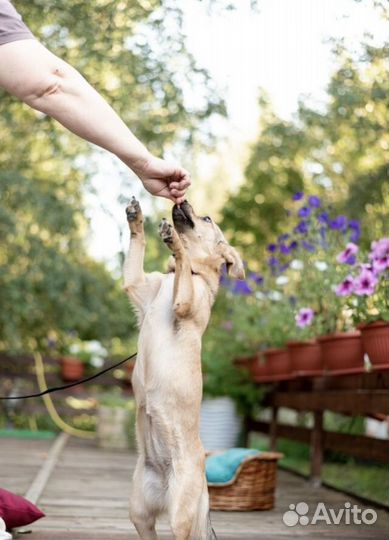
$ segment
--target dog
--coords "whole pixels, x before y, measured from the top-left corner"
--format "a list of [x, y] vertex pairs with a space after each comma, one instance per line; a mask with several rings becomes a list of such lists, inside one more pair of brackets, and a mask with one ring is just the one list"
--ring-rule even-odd
[[230, 275], [237, 278], [244, 278], [244, 267], [238, 252], [228, 244], [220, 229], [209, 216], [198, 217], [188, 202], [172, 207], [173, 226], [164, 218], [159, 227], [159, 235], [172, 254], [169, 260], [168, 272], [164, 274], [159, 272], [145, 273], [143, 267], [145, 240], [142, 211], [138, 201], [133, 196], [126, 212], [131, 235], [129, 250], [124, 263], [124, 287], [137, 313], [139, 328], [138, 352], [132, 380], [136, 404], [136, 430], [138, 458], [133, 477], [130, 501], [130, 517], [141, 539], [150, 540], [157, 539], [155, 525], [157, 516], [167, 511], [173, 536], [177, 540], [191, 539], [206, 540], [216, 538], [210, 523], [208, 492], [205, 474], [205, 455], [199, 434], [200, 405], [202, 397], [201, 338], [207, 326], [218, 289], [222, 269], [225, 264]]

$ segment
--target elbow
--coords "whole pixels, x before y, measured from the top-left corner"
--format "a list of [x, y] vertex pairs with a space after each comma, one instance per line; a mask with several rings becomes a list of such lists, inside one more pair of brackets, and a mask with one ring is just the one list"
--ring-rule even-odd
[[40, 80], [25, 89], [25, 95], [21, 96], [23, 101], [35, 109], [48, 114], [51, 112], [50, 107], [53, 97], [59, 95], [63, 90], [63, 82], [58, 70], [56, 70], [49, 74], [48, 74]]
[[192, 308], [191, 304], [188, 302], [176, 302], [173, 307], [173, 310], [177, 318], [184, 319], [185, 319], [191, 316]]

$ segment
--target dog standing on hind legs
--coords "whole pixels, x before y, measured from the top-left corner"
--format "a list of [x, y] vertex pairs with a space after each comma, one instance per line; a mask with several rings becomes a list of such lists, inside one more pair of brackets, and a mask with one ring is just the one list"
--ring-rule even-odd
[[145, 244], [142, 210], [134, 197], [126, 211], [131, 234], [130, 245], [124, 264], [124, 287], [138, 315], [139, 332], [138, 353], [132, 379], [137, 409], [136, 424], [138, 459], [134, 473], [130, 502], [130, 517], [142, 540], [157, 539], [155, 525], [158, 515], [167, 512], [173, 536], [176, 540], [208, 540], [216, 538], [210, 523], [208, 493], [205, 475], [205, 454], [199, 435], [200, 404], [202, 396], [201, 339], [209, 320], [212, 306], [217, 293], [221, 271], [224, 263], [232, 277], [244, 278], [243, 264], [236, 250], [227, 243], [220, 229], [208, 216], [197, 217], [188, 202], [173, 207], [172, 215], [174, 226], [162, 219], [158, 233], [172, 253], [169, 263], [169, 271], [165, 274], [159, 272], [145, 273], [143, 267]]

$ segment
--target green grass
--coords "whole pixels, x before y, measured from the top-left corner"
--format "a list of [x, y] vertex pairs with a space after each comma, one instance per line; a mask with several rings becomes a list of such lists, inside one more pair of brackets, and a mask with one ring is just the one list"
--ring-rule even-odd
[[[360, 462], [348, 457], [343, 460], [327, 456], [323, 465], [322, 479], [326, 484], [341, 490], [345, 490], [365, 498], [382, 504], [389, 505], [389, 472], [387, 467], [374, 464]], [[283, 439], [279, 439], [277, 446], [277, 450], [283, 453], [285, 457], [280, 461], [280, 465], [304, 475], [309, 476], [309, 449], [308, 445]], [[268, 450], [268, 442], [266, 437], [255, 434], [251, 439], [251, 446], [263, 450]]]

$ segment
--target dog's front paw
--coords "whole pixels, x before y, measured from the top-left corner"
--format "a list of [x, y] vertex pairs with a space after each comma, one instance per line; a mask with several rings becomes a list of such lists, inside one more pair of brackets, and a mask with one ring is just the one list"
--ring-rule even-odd
[[142, 217], [141, 208], [139, 203], [135, 197], [133, 196], [131, 199], [130, 203], [127, 207], [126, 210], [127, 219], [129, 223], [139, 221], [143, 218]]
[[163, 218], [159, 226], [159, 233], [161, 238], [165, 243], [170, 244], [173, 242], [173, 238], [174, 232], [173, 226], [164, 218]]

